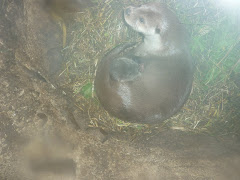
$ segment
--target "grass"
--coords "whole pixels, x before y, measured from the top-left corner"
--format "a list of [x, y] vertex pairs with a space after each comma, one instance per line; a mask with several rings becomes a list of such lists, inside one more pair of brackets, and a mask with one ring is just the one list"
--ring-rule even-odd
[[210, 1], [194, 1], [190, 8], [187, 6], [180, 6], [181, 11], [179, 14], [185, 24], [190, 25], [192, 37], [192, 55], [197, 61], [197, 69], [195, 75], [195, 79], [193, 92], [188, 102], [184, 108], [191, 112], [191, 117], [185, 117], [187, 113], [180, 114], [181, 117], [176, 119], [176, 124], [182, 124], [191, 129], [197, 129], [214, 135], [218, 134], [222, 135], [227, 134], [239, 135], [240, 119], [239, 109], [240, 105], [239, 88], [236, 86], [231, 78], [231, 73], [240, 71], [240, 66], [238, 65], [240, 57], [239, 48], [240, 50], [240, 32], [236, 17], [228, 14], [222, 9], [217, 7]]
[[[175, 116], [159, 125], [153, 127], [156, 128], [168, 127], [177, 128], [191, 131], [208, 133], [212, 135], [240, 135], [240, 91], [237, 83], [240, 79], [240, 29], [236, 15], [231, 15], [226, 12], [215, 4], [213, 0], [176, 1], [172, 0], [166, 2], [169, 6], [175, 12], [191, 34], [191, 44], [193, 57], [196, 61], [196, 67], [195, 78], [193, 86], [193, 91], [188, 101], [182, 110]], [[86, 10], [84, 14], [80, 13], [74, 15], [74, 22], [68, 25], [67, 46], [62, 50], [66, 61], [66, 66], [63, 75], [67, 76], [69, 80], [66, 85], [74, 90], [72, 95], [76, 97], [78, 103], [77, 105], [82, 112], [88, 114], [90, 126], [99, 127], [114, 131], [129, 131], [129, 129], [136, 133], [141, 132], [149, 132], [154, 128], [146, 125], [126, 123], [109, 116], [107, 112], [99, 105], [97, 99], [94, 95], [93, 86], [97, 61], [101, 59], [107, 51], [121, 43], [142, 40], [139, 35], [124, 24], [122, 16], [122, 9], [131, 4], [141, 4], [149, 1], [125, 0], [105, 0], [105, 2], [101, 1], [98, 2], [98, 6]]]

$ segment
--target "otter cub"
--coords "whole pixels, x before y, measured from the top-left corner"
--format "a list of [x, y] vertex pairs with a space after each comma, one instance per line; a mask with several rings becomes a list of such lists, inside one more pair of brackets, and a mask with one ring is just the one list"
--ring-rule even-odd
[[181, 108], [186, 101], [190, 93], [193, 79], [194, 67], [189, 51], [188, 42], [188, 38], [184, 29], [177, 18], [174, 13], [169, 10], [164, 4], [158, 3], [149, 3], [138, 7], [130, 6], [124, 10], [124, 18], [127, 24], [135, 30], [143, 34], [145, 40], [134, 48], [135, 43], [130, 43], [118, 46], [109, 52], [101, 61], [98, 66], [95, 82], [96, 93], [100, 102], [109, 113], [121, 119], [132, 122], [145, 123], [156, 123], [172, 116]]

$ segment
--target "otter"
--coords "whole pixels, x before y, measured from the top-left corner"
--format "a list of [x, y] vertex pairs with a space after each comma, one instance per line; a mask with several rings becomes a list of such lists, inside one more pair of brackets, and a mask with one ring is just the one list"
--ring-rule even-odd
[[155, 2], [137, 6], [133, 6], [127, 7], [124, 11], [124, 18], [126, 23], [132, 28], [143, 35], [143, 41], [138, 45], [135, 43], [128, 43], [118, 46], [105, 55], [98, 65], [95, 81], [95, 88], [97, 97], [104, 108], [112, 115], [120, 119], [131, 122], [144, 123], [157, 123], [169, 118], [179, 111], [188, 98], [192, 88], [194, 69], [194, 63], [190, 54], [188, 37], [184, 28], [174, 13], [168, 9], [165, 4]]

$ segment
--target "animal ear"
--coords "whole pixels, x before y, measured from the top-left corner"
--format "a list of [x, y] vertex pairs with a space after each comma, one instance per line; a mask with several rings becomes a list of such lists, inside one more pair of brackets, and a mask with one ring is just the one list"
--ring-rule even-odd
[[160, 28], [157, 26], [155, 29], [155, 33], [158, 34], [160, 34]]

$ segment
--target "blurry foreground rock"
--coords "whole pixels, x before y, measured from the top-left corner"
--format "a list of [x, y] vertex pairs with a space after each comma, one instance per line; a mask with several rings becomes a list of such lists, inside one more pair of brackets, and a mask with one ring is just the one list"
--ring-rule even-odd
[[134, 137], [128, 134], [116, 134], [108, 135], [101, 132], [101, 130], [87, 128], [88, 120], [86, 115], [79, 113], [68, 90], [61, 90], [58, 85], [65, 79], [59, 79], [58, 74], [62, 67], [61, 52], [61, 30], [52, 22], [49, 14], [45, 11], [41, 0], [5, 0], [0, 7], [0, 96], [0, 179], [8, 180], [23, 179], [82, 179], [120, 179], [154, 180], [163, 179], [173, 180], [180, 179], [225, 179], [234, 180], [240, 177], [240, 142], [229, 138], [218, 139], [202, 135], [198, 135], [176, 130], [166, 130], [148, 134], [144, 134]]

